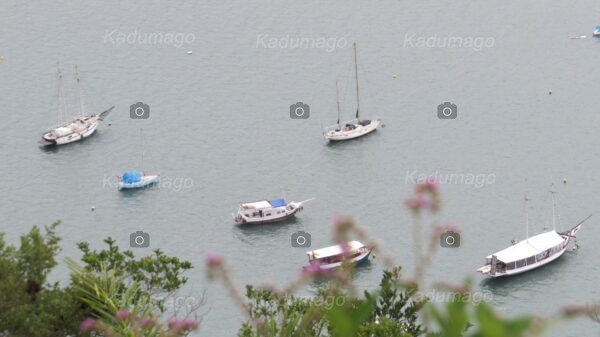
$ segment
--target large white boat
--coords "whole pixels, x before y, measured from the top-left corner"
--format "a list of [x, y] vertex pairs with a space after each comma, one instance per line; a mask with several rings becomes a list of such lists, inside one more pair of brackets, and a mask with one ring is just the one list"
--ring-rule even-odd
[[245, 203], [241, 204], [236, 215], [233, 215], [234, 221], [238, 224], [259, 224], [277, 222], [286, 220], [292, 217], [304, 208], [304, 204], [312, 200], [310, 199], [299, 202], [292, 201], [288, 203], [284, 198], [278, 198], [280, 199], [267, 200]]
[[[575, 236], [585, 221], [591, 217], [591, 215], [565, 232], [558, 232], [554, 229], [525, 239], [509, 247], [487, 256], [485, 260], [484, 266], [480, 267], [477, 271], [492, 278], [519, 274], [545, 265], [557, 259], [564, 254], [568, 247], [569, 243]], [[553, 202], [553, 215], [555, 214]], [[553, 220], [555, 226], [555, 220]]]
[[323, 134], [326, 139], [330, 141], [341, 141], [353, 139], [366, 135], [376, 130], [381, 124], [381, 120], [379, 119], [374, 120], [360, 119], [360, 102], [359, 87], [357, 65], [356, 43], [354, 43], [355, 79], [357, 105], [355, 119], [343, 122], [340, 122], [340, 118], [341, 110], [340, 112], [339, 92], [337, 82], [336, 83], [337, 111], [338, 113], [337, 124], [329, 126], [324, 129]]
[[[62, 145], [78, 141], [91, 136], [97, 129], [99, 121], [101, 121], [114, 109], [114, 105], [100, 114], [85, 115], [83, 100], [81, 92], [79, 75], [76, 65], [75, 69], [76, 73], [76, 79], [79, 95], [79, 116], [76, 117], [44, 133], [39, 143], [43, 146]], [[62, 73], [59, 66], [58, 70], [59, 90], [58, 96], [59, 102], [59, 124], [62, 117], [62, 113], [66, 113], [67, 108], [62, 85]]]
[[304, 267], [307, 268], [317, 265], [319, 268], [324, 270], [338, 268], [344, 263], [359, 264], [368, 260], [371, 253], [372, 249], [357, 241], [352, 241], [344, 244], [340, 244], [320, 249], [310, 251], [306, 253], [309, 260], [309, 265]]

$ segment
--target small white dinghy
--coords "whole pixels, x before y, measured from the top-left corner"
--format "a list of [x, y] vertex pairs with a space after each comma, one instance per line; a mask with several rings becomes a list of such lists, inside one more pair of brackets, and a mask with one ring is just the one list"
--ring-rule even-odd
[[340, 122], [340, 106], [338, 85], [336, 81], [336, 91], [338, 116], [336, 124], [326, 127], [323, 131], [323, 136], [329, 141], [341, 141], [355, 139], [366, 135], [376, 130], [381, 124], [381, 119], [373, 120], [360, 120], [360, 110], [359, 87], [357, 65], [356, 42], [354, 44], [355, 77], [357, 105], [355, 119], [343, 122]]
[[284, 198], [278, 198], [280, 199], [267, 200], [245, 203], [241, 204], [236, 215], [232, 215], [236, 224], [260, 224], [284, 221], [292, 217], [304, 208], [304, 204], [314, 199], [297, 202], [292, 201], [288, 203]]
[[325, 270], [338, 268], [344, 263], [349, 263], [357, 265], [367, 261], [372, 251], [372, 249], [357, 241], [352, 241], [344, 244], [340, 244], [320, 249], [310, 251], [306, 253], [309, 260], [309, 265], [304, 267], [305, 269], [310, 268], [316, 265], [321, 269]]
[[[86, 138], [92, 135], [96, 130], [100, 121], [101, 121], [115, 108], [113, 106], [101, 113], [92, 115], [85, 115], [85, 110], [80, 86], [79, 73], [75, 65], [76, 79], [79, 95], [79, 116], [59, 125], [51, 130], [47, 131], [43, 134], [39, 144], [43, 146], [51, 146], [69, 144]], [[62, 83], [62, 73], [59, 65], [58, 70], [59, 87], [58, 98], [59, 101], [58, 118], [60, 124], [63, 115], [67, 113], [67, 108]]]
[[[477, 271], [492, 278], [519, 274], [545, 265], [557, 259], [564, 254], [567, 249], [571, 239], [574, 238], [584, 222], [592, 216], [590, 215], [569, 230], [564, 232], [557, 232], [555, 229], [530, 237], [511, 246], [486, 257], [484, 266], [480, 267]], [[553, 203], [553, 215], [555, 214], [554, 201]]]

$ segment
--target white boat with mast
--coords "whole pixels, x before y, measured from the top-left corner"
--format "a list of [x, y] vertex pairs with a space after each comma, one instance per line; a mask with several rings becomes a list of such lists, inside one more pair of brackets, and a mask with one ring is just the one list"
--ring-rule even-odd
[[299, 211], [303, 210], [305, 202], [306, 203], [314, 199], [310, 199], [298, 202], [288, 202], [283, 198], [278, 198], [278, 199], [250, 202], [241, 204], [236, 215], [231, 214], [236, 224], [260, 224], [284, 221], [295, 216]]
[[62, 112], [66, 113], [67, 109], [67, 105], [65, 100], [62, 79], [62, 72], [58, 64], [58, 79], [59, 83], [58, 98], [58, 122], [60, 125], [44, 133], [39, 143], [43, 146], [63, 145], [81, 140], [90, 136], [96, 131], [99, 121], [101, 121], [115, 108], [113, 106], [101, 113], [92, 115], [85, 115], [85, 109], [82, 95], [78, 70], [75, 65], [76, 81], [78, 89], [79, 103], [79, 115], [66, 123], [60, 124], [63, 117]]
[[[146, 174], [143, 170], [134, 170], [130, 171], [126, 171], [121, 177], [117, 177], [120, 179], [119, 184], [119, 190], [128, 189], [136, 189], [146, 187], [151, 185], [160, 181], [160, 174], [150, 175]], [[144, 168], [144, 155], [145, 145], [143, 133], [142, 128], [140, 131], [142, 142], [141, 163], [140, 168]]]
[[360, 120], [360, 97], [358, 76], [357, 63], [356, 43], [353, 44], [354, 50], [354, 65], [355, 75], [356, 97], [356, 105], [357, 103], [355, 119], [343, 122], [340, 122], [340, 117], [341, 113], [340, 109], [339, 92], [337, 81], [336, 82], [336, 87], [337, 109], [338, 114], [337, 123], [334, 125], [329, 126], [325, 128], [323, 134], [326, 139], [330, 141], [341, 141], [353, 139], [366, 135], [376, 130], [381, 124], [381, 119], [371, 120]]
[[492, 278], [519, 274], [545, 265], [557, 259], [564, 254], [568, 247], [569, 243], [575, 236], [580, 229], [583, 223], [591, 217], [590, 215], [567, 231], [561, 232], [556, 232], [556, 211], [554, 197], [554, 191], [551, 191], [552, 195], [553, 209], [553, 230], [529, 237], [529, 230], [527, 206], [527, 195], [525, 199], [526, 235], [526, 239], [517, 243], [512, 246], [487, 256], [485, 259], [485, 265], [476, 270], [477, 271]]
[[306, 253], [309, 261], [309, 265], [304, 267], [305, 269], [315, 265], [324, 270], [339, 268], [343, 263], [347, 263], [357, 265], [367, 261], [373, 249], [357, 241], [351, 241], [349, 242], [340, 244], [320, 249], [313, 250]]

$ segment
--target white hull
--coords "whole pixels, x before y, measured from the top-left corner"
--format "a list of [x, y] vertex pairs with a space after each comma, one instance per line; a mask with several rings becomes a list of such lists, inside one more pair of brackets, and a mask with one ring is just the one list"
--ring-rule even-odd
[[[371, 253], [370, 249], [369, 251], [366, 252], [347, 261], [345, 262], [357, 265], [368, 260], [368, 258]], [[320, 267], [322, 269], [327, 270], [339, 268], [342, 264], [342, 262], [336, 262], [338, 263], [325, 264], [321, 264]]]
[[550, 257], [543, 260], [530, 265], [524, 267], [511, 270], [507, 270], [506, 272], [502, 273], [498, 273], [494, 275], [489, 274], [490, 277], [495, 278], [504, 276], [508, 276], [520, 274], [540, 267], [554, 261], [555, 260], [562, 256], [567, 249], [569, 240], [566, 241], [564, 248], [560, 251]]
[[[352, 121], [341, 124], [342, 127], [337, 126], [330, 127], [324, 132], [324, 136], [327, 140], [332, 141], [341, 141], [355, 139], [366, 135], [376, 130], [380, 126], [381, 122], [380, 120], [371, 120], [369, 124], [365, 125], [360, 125], [357, 120]], [[349, 129], [344, 125], [350, 124], [356, 127], [352, 129]]]
[[596, 30], [593, 32], [593, 36], [600, 36], [600, 30]]
[[91, 124], [82, 132], [76, 132], [70, 135], [62, 137], [56, 138], [55, 143], [56, 141], [56, 145], [62, 145], [72, 143], [86, 138], [92, 135], [96, 130], [98, 126], [98, 122], [95, 122]]
[[64, 124], [44, 133], [40, 142], [43, 146], [59, 145], [63, 145], [82, 140], [92, 135], [96, 130], [100, 121], [109, 114], [114, 107], [114, 106], [109, 109], [99, 114], [88, 116], [80, 116]]
[[284, 221], [295, 216], [299, 211], [303, 210], [303, 204], [311, 200], [301, 201], [303, 202], [290, 202], [284, 206], [255, 209], [245, 209], [241, 206], [236, 215], [233, 215], [234, 221], [237, 225], [248, 224], [263, 224]]
[[130, 183], [126, 183], [122, 181], [119, 182], [119, 190], [126, 189], [136, 189], [146, 187], [159, 182], [160, 180], [159, 176], [155, 175], [146, 175], [148, 176], [143, 176], [141, 180], [137, 182]]
[[[553, 233], [557, 240], [563, 239], [558, 245], [548, 247], [538, 251], [533, 255], [525, 255], [518, 259], [510, 262], [511, 266], [513, 263], [516, 268], [508, 268], [504, 262], [496, 256], [514, 248], [522, 247], [524, 242], [529, 244], [529, 241], [523, 241], [493, 255], [486, 258], [487, 262], [484, 266], [480, 267], [477, 271], [492, 278], [515, 275], [519, 274], [541, 267], [554, 261], [563, 255], [568, 248], [571, 238], [574, 238], [581, 226], [589, 217], [588, 217], [570, 230], [566, 232], [558, 233], [554, 231], [548, 233], [544, 233], [533, 237], [527, 240], [535, 240], [534, 246], [541, 242], [535, 239]], [[504, 267], [498, 268], [494, 267], [494, 261], [497, 257]], [[518, 267], [518, 262], [523, 262], [523, 266]], [[529, 259], [534, 259], [535, 262], [530, 263]]]

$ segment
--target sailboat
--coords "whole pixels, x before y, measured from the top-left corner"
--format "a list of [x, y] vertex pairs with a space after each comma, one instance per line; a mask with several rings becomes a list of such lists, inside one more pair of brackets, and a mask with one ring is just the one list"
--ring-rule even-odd
[[584, 219], [567, 231], [561, 232], [556, 232], [556, 215], [554, 197], [554, 191], [551, 191], [553, 204], [553, 230], [529, 237], [528, 219], [527, 210], [527, 195], [525, 199], [526, 229], [526, 239], [486, 257], [484, 266], [480, 267], [477, 271], [492, 278], [519, 274], [545, 265], [561, 257], [567, 249], [570, 242], [575, 236], [580, 229], [583, 223], [589, 219], [591, 215]]
[[[130, 170], [132, 171], [127, 171], [120, 177], [119, 186], [119, 190], [128, 189], [136, 189], [146, 187], [151, 185], [160, 181], [160, 174], [152, 175], [146, 175], [143, 171], [139, 170]], [[143, 167], [144, 157], [144, 151], [142, 149], [141, 158], [141, 167]], [[142, 141], [142, 148], [144, 149], [144, 140], [142, 130], [140, 130]]]
[[357, 103], [355, 119], [343, 122], [340, 122], [340, 114], [341, 116], [339, 97], [339, 89], [336, 81], [336, 92], [338, 116], [336, 124], [325, 128], [323, 134], [328, 141], [341, 141], [353, 139], [366, 135], [376, 130], [381, 124], [381, 119], [373, 120], [360, 119], [360, 99], [358, 75], [357, 64], [357, 58], [356, 43], [353, 44], [354, 50], [354, 65], [355, 75], [356, 97], [356, 105]]
[[89, 115], [85, 115], [85, 112], [80, 83], [80, 80], [77, 66], [75, 66], [76, 78], [76, 82], [78, 87], [79, 103], [79, 115], [66, 123], [61, 124], [61, 111], [66, 111], [66, 105], [62, 81], [62, 72], [58, 64], [58, 72], [59, 90], [58, 94], [59, 108], [59, 126], [44, 133], [39, 143], [43, 146], [63, 145], [81, 140], [90, 136], [96, 131], [99, 121], [101, 121], [115, 108], [113, 106], [99, 114]]

